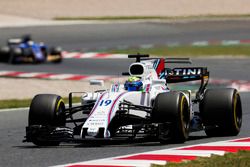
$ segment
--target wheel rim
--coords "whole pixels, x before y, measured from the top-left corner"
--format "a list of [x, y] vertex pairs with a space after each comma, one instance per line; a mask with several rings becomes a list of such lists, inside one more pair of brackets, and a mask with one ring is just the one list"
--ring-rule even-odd
[[56, 120], [56, 125], [60, 126], [64, 126], [65, 124], [65, 118], [64, 109], [65, 111], [64, 103], [62, 99], [60, 99], [57, 104], [55, 112], [56, 118], [57, 122]]
[[189, 112], [185, 112], [188, 111], [188, 107], [186, 98], [184, 97], [186, 96], [182, 96], [181, 101], [181, 106], [180, 111], [181, 117], [181, 121], [183, 134], [187, 135], [186, 134], [188, 133], [189, 125]]
[[235, 97], [234, 100], [233, 109], [234, 119], [234, 123], [237, 130], [240, 130], [242, 122], [242, 111], [241, 107], [240, 98], [238, 93], [236, 93], [234, 97]]

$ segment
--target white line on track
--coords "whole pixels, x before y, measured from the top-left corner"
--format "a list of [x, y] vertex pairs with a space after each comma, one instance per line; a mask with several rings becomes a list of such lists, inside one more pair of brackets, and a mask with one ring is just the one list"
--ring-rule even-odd
[[[23, 110], [21, 111], [29, 110], [29, 107], [21, 107], [19, 108], [12, 108], [0, 109], [0, 112], [4, 112], [15, 111], [19, 111]], [[74, 103], [71, 105], [75, 106], [76, 105], [80, 105], [80, 103]], [[66, 107], [68, 107], [68, 104], [65, 104]]]
[[0, 109], [0, 112], [4, 112], [15, 111], [20, 111], [23, 110], [21, 111], [26, 110], [30, 109], [27, 107], [23, 107], [25, 108], [16, 108], [4, 109]]

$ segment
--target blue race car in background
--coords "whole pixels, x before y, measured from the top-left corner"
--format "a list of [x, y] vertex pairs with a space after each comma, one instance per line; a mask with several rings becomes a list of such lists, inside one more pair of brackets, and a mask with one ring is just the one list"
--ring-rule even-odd
[[7, 43], [7, 46], [4, 46], [0, 48], [0, 62], [6, 62], [11, 64], [28, 63], [42, 63], [49, 62], [58, 63], [62, 62], [62, 53], [61, 55], [62, 49], [59, 47], [52, 47], [50, 50], [43, 42], [37, 43], [32, 40], [30, 35], [26, 35], [21, 38], [17, 38], [9, 39]]

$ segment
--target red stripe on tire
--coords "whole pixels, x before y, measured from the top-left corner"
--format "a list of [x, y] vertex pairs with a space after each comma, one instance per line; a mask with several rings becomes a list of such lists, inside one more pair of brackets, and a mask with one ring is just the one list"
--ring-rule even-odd
[[118, 159], [125, 160], [157, 160], [173, 162], [181, 162], [183, 160], [192, 160], [196, 159], [196, 156], [177, 155], [167, 155], [163, 154], [165, 155], [153, 154], [141, 154], [137, 155], [127, 157], [121, 158]]

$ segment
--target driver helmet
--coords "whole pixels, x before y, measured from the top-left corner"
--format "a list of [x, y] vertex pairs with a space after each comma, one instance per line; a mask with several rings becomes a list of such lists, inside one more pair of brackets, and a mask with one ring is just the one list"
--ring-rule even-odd
[[125, 90], [132, 91], [138, 91], [142, 90], [143, 84], [140, 77], [130, 76], [126, 82], [125, 82], [124, 86]]
[[27, 42], [31, 41], [31, 36], [29, 35], [25, 35], [22, 37], [22, 41], [25, 43], [29, 43]]

